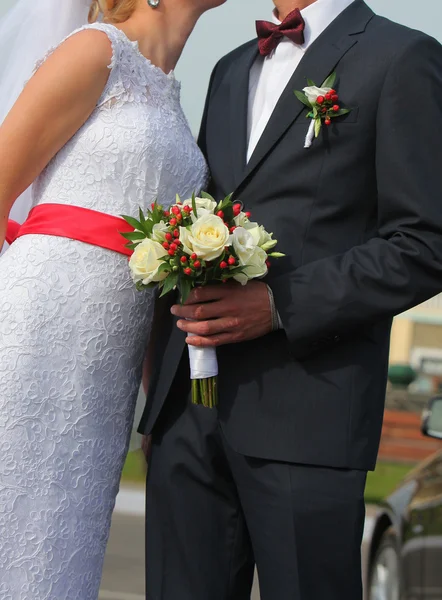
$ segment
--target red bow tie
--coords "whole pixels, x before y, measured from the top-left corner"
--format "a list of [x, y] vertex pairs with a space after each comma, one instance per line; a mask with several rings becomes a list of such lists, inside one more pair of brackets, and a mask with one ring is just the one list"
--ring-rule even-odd
[[256, 26], [259, 42], [259, 51], [262, 56], [268, 56], [278, 45], [284, 36], [288, 37], [292, 41], [296, 44], [301, 45], [304, 43], [304, 36], [305, 22], [298, 7], [288, 15], [280, 25], [276, 25], [270, 22], [264, 21], [257, 21]]

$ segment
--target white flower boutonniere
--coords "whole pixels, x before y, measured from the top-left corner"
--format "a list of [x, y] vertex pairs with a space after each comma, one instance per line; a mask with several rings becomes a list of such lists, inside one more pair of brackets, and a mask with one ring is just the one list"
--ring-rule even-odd
[[345, 108], [341, 108], [339, 104], [339, 96], [333, 86], [336, 80], [336, 74], [334, 71], [324, 82], [320, 87], [316, 86], [313, 81], [308, 80], [309, 86], [304, 88], [303, 91], [294, 91], [296, 96], [309, 110], [307, 116], [311, 121], [305, 140], [304, 148], [310, 148], [314, 138], [319, 136], [320, 131], [323, 123], [327, 127], [331, 125], [331, 119], [342, 116], [351, 112], [351, 109]]

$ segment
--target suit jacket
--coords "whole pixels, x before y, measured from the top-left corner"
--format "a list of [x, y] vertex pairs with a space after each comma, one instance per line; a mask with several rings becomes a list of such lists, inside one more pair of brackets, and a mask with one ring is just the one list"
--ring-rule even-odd
[[[218, 348], [220, 399], [219, 420], [225, 436], [236, 451], [252, 457], [342, 468], [371, 469], [375, 465], [381, 430], [387, 375], [391, 321], [394, 316], [442, 291], [442, 170], [440, 166], [440, 133], [442, 129], [442, 48], [436, 40], [375, 15], [362, 0], [355, 0], [309, 48], [284, 92], [249, 163], [246, 165], [248, 86], [249, 70], [258, 53], [255, 39], [224, 57], [216, 66], [211, 79], [199, 142], [213, 174], [209, 192], [220, 199], [232, 191], [279, 242], [278, 249], [287, 255], [272, 265], [268, 278], [285, 329], [250, 342]], [[307, 85], [307, 77], [319, 86], [334, 69], [337, 74], [336, 88], [342, 104], [353, 110], [323, 130], [310, 149], [303, 149], [308, 125], [307, 110], [293, 93]], [[172, 318], [165, 319], [155, 371], [140, 431], [152, 431], [184, 348], [184, 336], [177, 329]]]

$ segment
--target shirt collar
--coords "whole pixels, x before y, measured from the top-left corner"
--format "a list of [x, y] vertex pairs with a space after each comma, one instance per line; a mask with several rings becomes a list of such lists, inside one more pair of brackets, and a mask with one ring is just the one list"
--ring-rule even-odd
[[[354, 0], [317, 0], [300, 12], [305, 20], [305, 29], [304, 33], [305, 41], [301, 47], [305, 50], [320, 36], [323, 32]], [[276, 8], [272, 14], [272, 23], [279, 25], [281, 22], [276, 15]], [[293, 44], [286, 36], [282, 41], [286, 41]]]

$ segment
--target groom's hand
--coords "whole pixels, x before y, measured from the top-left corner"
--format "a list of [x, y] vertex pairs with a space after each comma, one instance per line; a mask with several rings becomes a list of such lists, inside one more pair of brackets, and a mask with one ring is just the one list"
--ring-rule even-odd
[[228, 284], [202, 287], [193, 290], [184, 306], [175, 304], [170, 311], [179, 318], [177, 325], [180, 329], [195, 336], [189, 336], [186, 340], [188, 344], [201, 347], [216, 346], [241, 342], [261, 337], [272, 331], [272, 316], [269, 295], [266, 284], [259, 282], [249, 282], [245, 287], [233, 282]]

